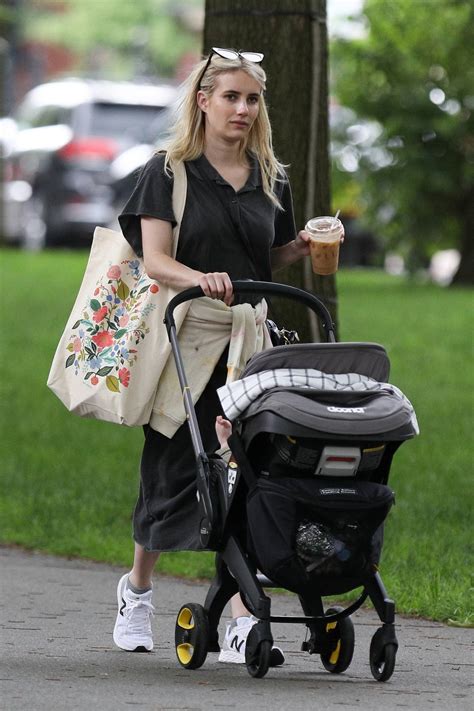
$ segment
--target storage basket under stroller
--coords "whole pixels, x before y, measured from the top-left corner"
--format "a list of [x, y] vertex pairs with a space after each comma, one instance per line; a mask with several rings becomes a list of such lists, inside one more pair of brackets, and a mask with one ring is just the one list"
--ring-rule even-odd
[[[383, 346], [365, 343], [335, 343], [330, 315], [318, 299], [300, 290], [275, 284], [235, 282], [234, 290], [281, 294], [299, 299], [315, 310], [325, 326], [330, 343], [279, 346], [252, 357], [239, 381], [218, 390], [225, 413], [234, 421], [230, 444], [236, 463], [207, 457], [202, 447], [173, 328], [172, 309], [183, 300], [203, 294], [199, 289], [188, 290], [171, 302], [166, 322], [177, 364], [197, 460], [199, 500], [202, 508], [201, 533], [204, 548], [216, 550], [216, 575], [203, 606], [191, 602], [181, 607], [176, 626], [176, 648], [180, 664], [189, 669], [201, 667], [208, 651], [219, 651], [217, 627], [225, 605], [233, 594], [239, 591], [250, 612], [260, 620], [251, 630], [246, 645], [247, 669], [252, 676], [262, 676], [268, 671], [272, 641], [270, 622], [302, 623], [310, 630], [302, 648], [310, 653], [319, 653], [324, 667], [335, 674], [345, 670], [353, 657], [354, 635], [350, 615], [369, 596], [383, 624], [373, 636], [369, 657], [372, 673], [377, 680], [386, 681], [393, 672], [398, 643], [394, 632], [394, 603], [387, 597], [378, 569], [383, 541], [383, 525], [395, 498], [387, 482], [393, 455], [402, 442], [418, 434], [415, 414], [409, 402], [397, 388], [388, 385], [389, 361]], [[284, 618], [271, 615], [271, 602], [262, 588], [279, 586], [299, 594], [304, 616]], [[358, 600], [345, 609], [337, 607], [325, 611], [322, 597], [351, 591], [362, 586], [363, 590]]]

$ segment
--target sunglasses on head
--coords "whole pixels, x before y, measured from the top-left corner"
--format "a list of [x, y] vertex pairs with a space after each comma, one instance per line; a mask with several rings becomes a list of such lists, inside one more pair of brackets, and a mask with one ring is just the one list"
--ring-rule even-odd
[[263, 53], [258, 52], [228, 49], [213, 47], [212, 48], [202, 72], [199, 78], [198, 86], [200, 87], [204, 76], [210, 64], [213, 55], [216, 54], [222, 58], [232, 60], [243, 59], [250, 62], [257, 63], [261, 63], [264, 57]]

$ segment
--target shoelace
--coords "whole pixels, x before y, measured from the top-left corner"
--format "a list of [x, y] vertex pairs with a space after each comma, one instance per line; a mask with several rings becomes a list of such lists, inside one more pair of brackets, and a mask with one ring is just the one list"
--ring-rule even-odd
[[155, 608], [151, 602], [139, 600], [139, 601], [129, 599], [124, 612], [129, 622], [129, 629], [134, 634], [140, 635], [144, 634], [147, 635], [151, 633], [151, 617], [153, 616]]

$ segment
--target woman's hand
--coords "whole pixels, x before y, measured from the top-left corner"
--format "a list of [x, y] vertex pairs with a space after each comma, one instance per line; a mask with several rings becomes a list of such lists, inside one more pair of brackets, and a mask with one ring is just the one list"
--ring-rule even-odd
[[197, 284], [201, 287], [205, 295], [211, 298], [223, 300], [226, 305], [231, 306], [234, 298], [233, 287], [230, 277], [226, 272], [203, 273], [199, 278]]
[[309, 233], [302, 229], [297, 235], [294, 241], [294, 248], [297, 254], [298, 254], [298, 258], [310, 255], [310, 246], [309, 248], [310, 237]]

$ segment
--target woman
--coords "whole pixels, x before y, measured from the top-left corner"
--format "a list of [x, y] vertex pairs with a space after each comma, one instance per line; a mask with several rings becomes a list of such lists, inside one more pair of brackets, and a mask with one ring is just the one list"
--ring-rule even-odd
[[[262, 53], [215, 49], [198, 65], [189, 77], [180, 115], [166, 154], [156, 154], [143, 169], [137, 185], [119, 220], [123, 233], [138, 253], [142, 252], [149, 277], [179, 290], [199, 285], [206, 296], [223, 301], [229, 308], [234, 302], [232, 279], [271, 280], [272, 271], [288, 265], [309, 254], [308, 236], [303, 230], [296, 235], [290, 187], [283, 168], [273, 153], [269, 120], [263, 95], [266, 77], [261, 65]], [[194, 455], [186, 421], [170, 439], [154, 429], [153, 420], [147, 429], [141, 464], [140, 491], [133, 518], [135, 553], [132, 571], [120, 580], [117, 591], [119, 608], [113, 639], [120, 648], [130, 651], [150, 651], [153, 647], [150, 619], [152, 611], [152, 573], [160, 551], [198, 549]], [[216, 451], [218, 444], [214, 424], [220, 409], [215, 390], [226, 380], [227, 353], [224, 351], [195, 407], [206, 452]], [[233, 619], [225, 638], [219, 661], [245, 662], [245, 640], [253, 620], [236, 595], [231, 602]], [[170, 256], [174, 217], [171, 204], [172, 186], [170, 160], [185, 162], [188, 183], [186, 205], [181, 225], [176, 260]], [[274, 663], [282, 663], [284, 657], [277, 652]]]

